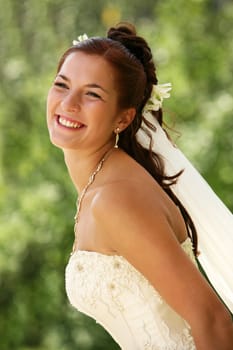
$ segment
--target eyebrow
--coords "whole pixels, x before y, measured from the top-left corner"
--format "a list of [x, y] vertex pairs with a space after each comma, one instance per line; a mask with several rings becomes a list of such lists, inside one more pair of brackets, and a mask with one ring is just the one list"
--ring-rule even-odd
[[[96, 88], [100, 89], [106, 93], [109, 94], [109, 92], [104, 88], [100, 85], [95, 83], [91, 83], [87, 84], [84, 86], [92, 88]], [[70, 81], [70, 79], [64, 75], [62, 74], [58, 74], [57, 77], [61, 77], [64, 80], [68, 82]]]

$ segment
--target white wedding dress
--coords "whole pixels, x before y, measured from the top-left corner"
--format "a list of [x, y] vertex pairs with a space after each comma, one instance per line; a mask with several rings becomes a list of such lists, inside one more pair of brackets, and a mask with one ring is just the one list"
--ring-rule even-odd
[[[71, 304], [80, 311], [93, 318], [107, 330], [123, 350], [196, 350], [191, 333], [190, 327], [185, 320], [180, 317], [163, 299], [155, 289], [144, 276], [131, 265], [124, 257], [116, 255], [105, 255], [100, 253], [80, 250], [73, 253], [66, 268], [66, 291]], [[192, 249], [192, 245], [191, 241], [188, 237], [181, 245], [184, 250], [192, 260], [194, 264], [196, 264]]]

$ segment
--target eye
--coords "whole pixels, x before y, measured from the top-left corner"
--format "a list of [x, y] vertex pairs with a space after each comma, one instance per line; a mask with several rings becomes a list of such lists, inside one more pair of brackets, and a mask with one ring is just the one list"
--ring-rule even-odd
[[66, 85], [64, 82], [55, 81], [54, 83], [54, 87], [55, 86], [62, 88], [68, 89], [67, 83]]
[[101, 99], [101, 96], [96, 93], [92, 91], [88, 91], [86, 94], [89, 96], [99, 99]]

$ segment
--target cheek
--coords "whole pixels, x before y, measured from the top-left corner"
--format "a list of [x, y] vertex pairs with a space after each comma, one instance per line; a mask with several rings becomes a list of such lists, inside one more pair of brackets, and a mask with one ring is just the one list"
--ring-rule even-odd
[[54, 103], [54, 95], [52, 91], [50, 90], [52, 89], [50, 89], [47, 96], [46, 111], [47, 109], [47, 118], [48, 120], [49, 116], [52, 112], [52, 107]]
[[47, 123], [49, 121], [50, 117], [50, 104], [48, 99], [47, 98], [46, 111], [46, 117]]
[[47, 99], [46, 114], [46, 123], [49, 130], [51, 126], [52, 128], [52, 121], [54, 113], [52, 112], [51, 103], [49, 99]]

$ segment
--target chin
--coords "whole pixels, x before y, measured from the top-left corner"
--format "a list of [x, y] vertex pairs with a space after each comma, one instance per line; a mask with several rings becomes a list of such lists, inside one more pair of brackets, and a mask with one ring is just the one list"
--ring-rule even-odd
[[77, 140], [72, 140], [72, 137], [70, 136], [60, 134], [50, 129], [49, 131], [50, 141], [52, 144], [58, 148], [63, 149], [76, 149], [77, 147]]
[[76, 150], [77, 148], [78, 147], [73, 144], [68, 142], [62, 142], [61, 140], [57, 140], [53, 138], [50, 138], [51, 143], [56, 147], [61, 149], [62, 150], [68, 149], [71, 150]]

